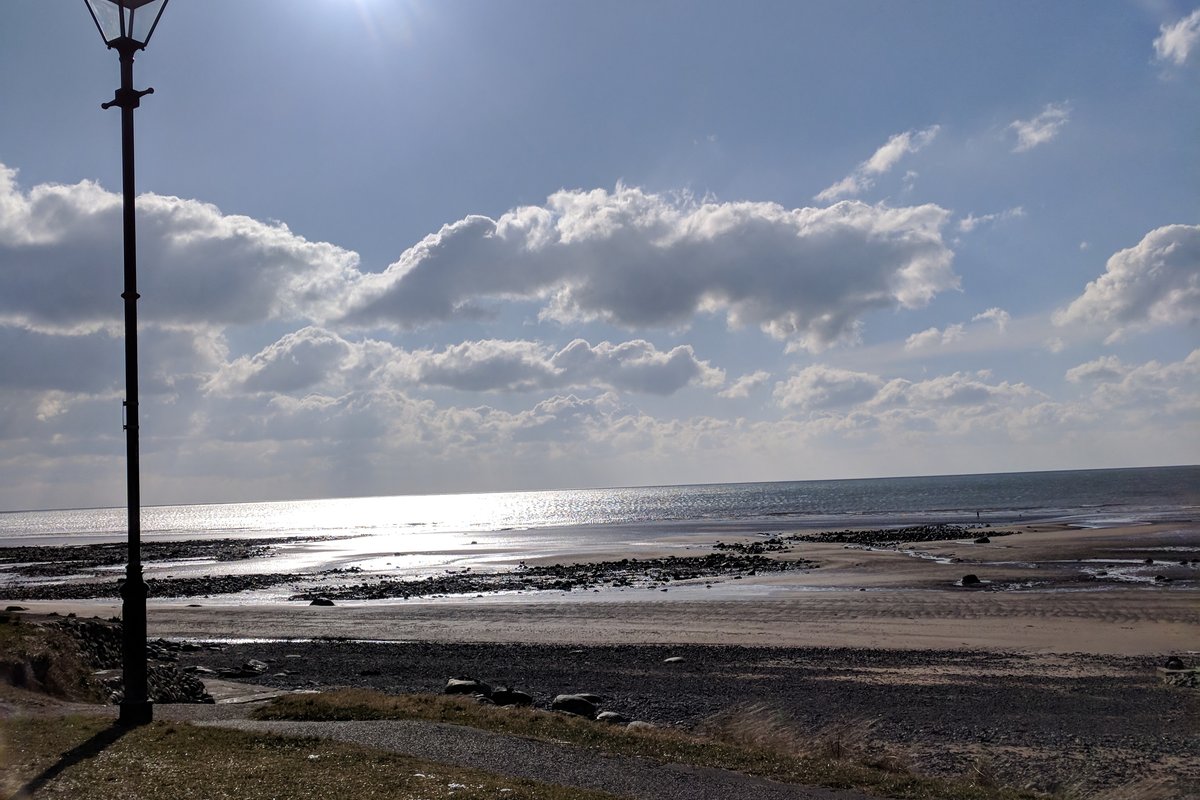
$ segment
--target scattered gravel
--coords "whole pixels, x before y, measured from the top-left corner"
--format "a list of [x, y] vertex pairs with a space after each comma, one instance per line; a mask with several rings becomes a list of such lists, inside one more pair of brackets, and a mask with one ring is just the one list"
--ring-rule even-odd
[[1081, 655], [1050, 659], [1031, 655], [960, 651], [627, 645], [610, 646], [407, 643], [371, 643], [333, 640], [310, 643], [255, 643], [181, 654], [182, 661], [221, 670], [256, 658], [271, 666], [258, 682], [281, 688], [360, 686], [391, 692], [441, 692], [448, 677], [473, 677], [527, 691], [543, 709], [560, 693], [589, 692], [602, 696], [601, 708], [659, 724], [694, 730], [716, 713], [759, 705], [786, 717], [799, 732], [819, 737], [839, 729], [847, 739], [867, 738], [866, 745], [897, 749], [914, 770], [927, 774], [960, 775], [984, 768], [1004, 783], [1052, 791], [1071, 786], [1089, 790], [1120, 785], [1147, 776], [1172, 776], [1200, 785], [1194, 720], [1200, 717], [1200, 693], [1161, 684], [1155, 659]]

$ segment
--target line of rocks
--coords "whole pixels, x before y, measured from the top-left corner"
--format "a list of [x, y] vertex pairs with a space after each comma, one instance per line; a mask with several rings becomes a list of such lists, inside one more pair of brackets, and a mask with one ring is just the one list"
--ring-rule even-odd
[[[617, 711], [600, 709], [608, 699], [600, 694], [582, 692], [556, 695], [547, 709], [607, 724], [625, 726], [632, 728], [656, 728], [652, 723], [632, 719]], [[504, 707], [513, 706], [528, 707], [533, 705], [533, 695], [505, 686], [493, 687], [486, 682], [473, 678], [457, 678], [451, 677], [442, 692], [446, 695], [463, 695], [471, 697], [482, 704]]]
[[[78, 574], [104, 566], [125, 564], [128, 559], [126, 542], [77, 545], [45, 546], [17, 546], [0, 548], [0, 567], [9, 574], [25, 577], [59, 577]], [[280, 544], [327, 540], [329, 536], [296, 536], [281, 538], [194, 540], [142, 542], [141, 547], [142, 560], [147, 563], [188, 559], [208, 559], [224, 562], [272, 556]]]
[[[782, 542], [839, 543], [869, 546], [894, 545], [906, 542], [918, 542], [939, 541], [966, 538], [977, 538], [975, 531], [964, 526], [947, 524], [935, 524], [900, 528], [865, 530], [845, 530], [814, 533], [792, 534], [781, 538]], [[994, 537], [1011, 535], [1014, 531], [989, 531], [988, 536]]]
[[589, 563], [526, 566], [510, 571], [478, 573], [470, 569], [414, 580], [383, 580], [309, 590], [295, 595], [291, 599], [323, 602], [338, 599], [348, 600], [387, 599], [490, 592], [594, 589], [603, 586], [619, 588], [640, 585], [663, 588], [671, 582], [815, 568], [818, 563], [803, 559], [778, 559], [755, 555], [713, 553], [703, 556], [626, 559]]
[[[256, 589], [268, 589], [282, 584], [293, 583], [312, 578], [312, 574], [290, 573], [262, 573], [258, 574], [208, 576], [193, 578], [150, 578], [146, 580], [149, 597], [201, 597], [210, 595], [227, 594]], [[102, 599], [119, 597], [121, 578], [107, 581], [68, 583], [7, 585], [0, 587], [0, 599], [13, 600], [41, 600]]]

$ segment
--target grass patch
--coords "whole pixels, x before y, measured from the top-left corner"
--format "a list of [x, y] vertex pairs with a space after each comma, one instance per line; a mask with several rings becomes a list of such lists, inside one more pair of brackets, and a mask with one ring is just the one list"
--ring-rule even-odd
[[612, 754], [649, 758], [662, 762], [719, 768], [796, 784], [859, 789], [903, 800], [1022, 800], [1041, 797], [1038, 793], [970, 782], [919, 777], [904, 770], [898, 758], [869, 744], [864, 732], [843, 726], [812, 736], [797, 735], [786, 722], [763, 708], [747, 709], [713, 719], [701, 735], [663, 729], [631, 730], [559, 714], [525, 708], [500, 708], [479, 704], [470, 699], [435, 695], [389, 695], [365, 689], [345, 689], [313, 694], [284, 695], [254, 713], [255, 718], [282, 720], [368, 720], [409, 719], [448, 723], [577, 746]]
[[509, 797], [533, 800], [615, 800], [611, 795], [493, 775], [476, 770], [426, 762], [396, 754], [316, 739], [254, 734], [223, 729], [160, 722], [132, 730], [116, 728], [109, 720], [87, 717], [59, 718], [27, 718], [0, 721], [0, 797], [11, 800], [32, 796], [70, 797], [79, 800], [179, 800], [254, 800], [261, 797], [276, 800], [333, 800], [385, 798], [389, 800], [479, 800]]

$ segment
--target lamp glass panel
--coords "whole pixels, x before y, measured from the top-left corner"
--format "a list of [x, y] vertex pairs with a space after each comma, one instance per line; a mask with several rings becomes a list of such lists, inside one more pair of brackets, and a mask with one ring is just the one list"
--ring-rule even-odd
[[122, 4], [128, 9], [128, 34], [135, 40], [144, 45], [148, 42], [166, 0], [123, 0]]
[[103, 38], [109, 44], [122, 37], [128, 37], [143, 46], [148, 42], [158, 18], [168, 0], [85, 0], [96, 20]]
[[101, 34], [106, 43], [121, 37], [122, 33], [121, 16], [124, 12], [120, 5], [109, 0], [86, 0], [87, 4], [92, 12]]

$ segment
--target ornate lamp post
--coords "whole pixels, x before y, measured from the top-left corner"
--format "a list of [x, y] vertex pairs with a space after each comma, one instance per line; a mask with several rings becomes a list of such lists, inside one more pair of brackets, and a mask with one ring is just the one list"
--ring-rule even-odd
[[127, 461], [128, 531], [128, 564], [122, 588], [124, 698], [120, 710], [120, 723], [130, 726], [148, 724], [153, 718], [153, 706], [148, 696], [146, 652], [147, 614], [146, 608], [147, 586], [143, 578], [141, 561], [140, 482], [138, 426], [138, 380], [136, 254], [134, 165], [134, 113], [142, 96], [152, 93], [153, 89], [138, 91], [133, 88], [134, 53], [146, 47], [169, 0], [84, 0], [105, 43], [119, 53], [121, 82], [113, 100], [102, 105], [105, 110], [114, 106], [121, 108], [123, 192], [124, 283], [125, 376], [126, 382], [125, 421]]

